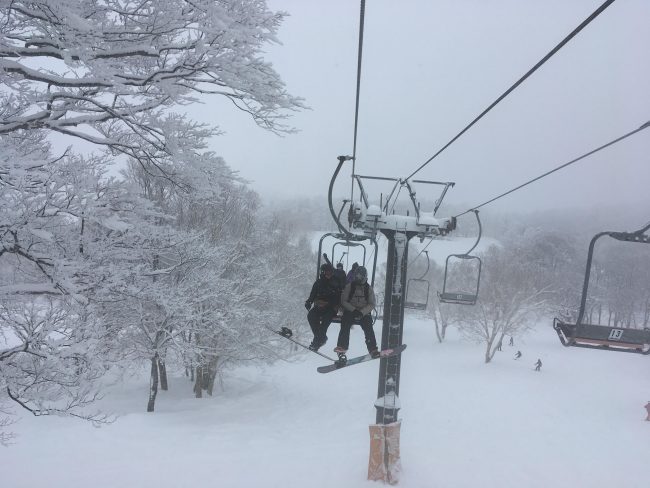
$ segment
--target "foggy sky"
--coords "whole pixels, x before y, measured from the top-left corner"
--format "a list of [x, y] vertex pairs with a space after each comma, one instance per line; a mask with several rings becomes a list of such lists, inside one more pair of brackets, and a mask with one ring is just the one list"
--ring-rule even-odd
[[[598, 7], [602, 0], [461, 0], [415, 1], [367, 0], [356, 173], [404, 178], [429, 158]], [[473, 206], [632, 130], [650, 120], [650, 2], [643, 0], [618, 0], [484, 118], [418, 174], [417, 178], [456, 182], [445, 199], [454, 206]], [[226, 134], [214, 139], [212, 147], [264, 197], [324, 195], [339, 154], [352, 154], [359, 13], [359, 2], [350, 0], [268, 0], [269, 8], [290, 13], [278, 32], [282, 45], [269, 48], [267, 55], [293, 95], [304, 97], [311, 110], [294, 114], [290, 122], [300, 133], [279, 137], [258, 128], [246, 114], [233, 112], [232, 105], [215, 99], [190, 111], [195, 117], [219, 126]], [[650, 209], [650, 163], [650, 128], [622, 142], [491, 205], [495, 209], [539, 210], [549, 208], [601, 206], [611, 204]], [[339, 180], [336, 192], [342, 195], [349, 189], [349, 169]], [[391, 189], [373, 187], [374, 197]], [[420, 186], [418, 195], [436, 197]]]

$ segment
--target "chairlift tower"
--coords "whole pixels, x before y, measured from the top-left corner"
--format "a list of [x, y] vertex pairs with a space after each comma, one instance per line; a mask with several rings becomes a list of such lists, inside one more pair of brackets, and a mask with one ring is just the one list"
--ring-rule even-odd
[[[382, 208], [376, 205], [367, 205], [367, 199], [360, 181], [359, 185], [362, 190], [361, 201], [352, 205], [350, 213], [350, 224], [354, 231], [361, 232], [369, 238], [376, 240], [377, 233], [381, 232], [388, 240], [387, 263], [384, 296], [383, 324], [381, 340], [381, 350], [391, 349], [401, 345], [403, 336], [404, 308], [406, 296], [408, 253], [408, 245], [410, 240], [415, 237], [422, 239], [445, 235], [455, 229], [455, 218], [435, 218], [435, 211], [427, 213], [420, 211], [419, 206], [414, 200], [415, 216], [388, 214], [388, 203]], [[400, 406], [399, 395], [401, 355], [381, 359], [378, 384], [378, 396], [375, 404], [376, 410], [376, 424], [385, 425], [396, 422]], [[409, 184], [397, 179], [402, 184]], [[409, 186], [413, 200], [414, 195]]]
[[[330, 212], [341, 233], [349, 238], [364, 239], [377, 243], [377, 234], [381, 232], [387, 238], [388, 244], [381, 350], [394, 349], [402, 345], [404, 313], [407, 285], [408, 245], [413, 236], [422, 239], [446, 235], [457, 227], [455, 217], [437, 218], [436, 213], [447, 191], [455, 183], [368, 176], [352, 175], [360, 191], [359, 201], [345, 200], [338, 214], [334, 209], [332, 197], [334, 183], [345, 161], [352, 160], [352, 156], [338, 156], [339, 162], [330, 182], [328, 197]], [[399, 454], [399, 428], [398, 414], [400, 407], [399, 394], [401, 359], [400, 355], [381, 358], [380, 363], [377, 398], [374, 404], [376, 408], [376, 424], [369, 427], [371, 440], [368, 479], [387, 481], [392, 484], [396, 483], [400, 465]], [[415, 198], [414, 183], [441, 185], [443, 188], [431, 212], [423, 212]], [[380, 201], [380, 205], [370, 204], [362, 182], [363, 179], [382, 180], [393, 182], [393, 188], [385, 202]], [[407, 188], [413, 207], [413, 215], [395, 215], [394, 210], [397, 197], [403, 188]], [[349, 202], [347, 229], [340, 220], [343, 210]]]

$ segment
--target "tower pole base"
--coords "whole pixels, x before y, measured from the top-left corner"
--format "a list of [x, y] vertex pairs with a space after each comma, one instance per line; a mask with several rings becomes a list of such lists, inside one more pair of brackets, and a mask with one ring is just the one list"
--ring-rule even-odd
[[378, 481], [380, 480], [393, 485], [398, 484], [401, 467], [400, 453], [399, 446], [401, 421], [389, 424], [383, 425], [377, 424], [369, 426], [370, 436], [370, 451], [368, 473], [368, 480]]

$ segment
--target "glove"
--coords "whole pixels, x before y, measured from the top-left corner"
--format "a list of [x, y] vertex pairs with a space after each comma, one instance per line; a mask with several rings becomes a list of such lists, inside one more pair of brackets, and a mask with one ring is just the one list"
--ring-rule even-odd
[[308, 300], [306, 300], [304, 305], [307, 310], [309, 311], [311, 308], [312, 304], [313, 303]]
[[356, 321], [360, 321], [363, 317], [363, 313], [361, 311], [357, 310], [355, 310], [352, 315], [354, 320]]

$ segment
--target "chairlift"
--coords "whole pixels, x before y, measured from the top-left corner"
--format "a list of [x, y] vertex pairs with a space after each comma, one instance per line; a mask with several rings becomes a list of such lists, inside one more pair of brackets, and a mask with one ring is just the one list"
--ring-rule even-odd
[[635, 232], [602, 232], [595, 235], [590, 242], [580, 307], [576, 323], [570, 323], [554, 318], [553, 327], [556, 331], [561, 342], [565, 346], [570, 346], [612, 351], [636, 353], [645, 355], [650, 354], [650, 328], [637, 329], [635, 328], [583, 323], [583, 319], [585, 314], [587, 295], [593, 255], [596, 241], [603, 236], [608, 236], [620, 241], [650, 244], [650, 235], [645, 234], [650, 228], [650, 223], [643, 228]]
[[[320, 275], [320, 266], [326, 262], [330, 264], [341, 262], [345, 256], [357, 262], [368, 270], [371, 264], [372, 271], [369, 270], [369, 279], [370, 285], [374, 288], [375, 274], [376, 270], [378, 245], [375, 240], [363, 235], [336, 233], [326, 233], [320, 239], [319, 244], [318, 261], [316, 271], [316, 280]], [[334, 239], [335, 241], [331, 247], [331, 258], [323, 252], [325, 239]], [[353, 250], [355, 248], [362, 252], [362, 259], [351, 258]], [[340, 309], [339, 313], [331, 322], [340, 323], [342, 312]], [[368, 253], [369, 246], [371, 250], [370, 255]], [[341, 247], [348, 250], [342, 251]]]
[[404, 304], [404, 308], [419, 310], [426, 310], [428, 305], [430, 284], [429, 280], [425, 279], [429, 271], [430, 265], [430, 259], [427, 251], [425, 250], [424, 252], [427, 258], [427, 267], [423, 274], [418, 278], [412, 278], [407, 281], [406, 298]]
[[[474, 212], [478, 222], [479, 231], [477, 239], [471, 249], [463, 254], [451, 254], [446, 258], [442, 292], [438, 292], [438, 298], [441, 303], [446, 303], [466, 305], [475, 305], [478, 297], [482, 262], [480, 258], [471, 254], [478, 244], [481, 238], [482, 229], [480, 220], [478, 214], [478, 210], [471, 210]], [[474, 270], [473, 277], [466, 275], [472, 269]]]

